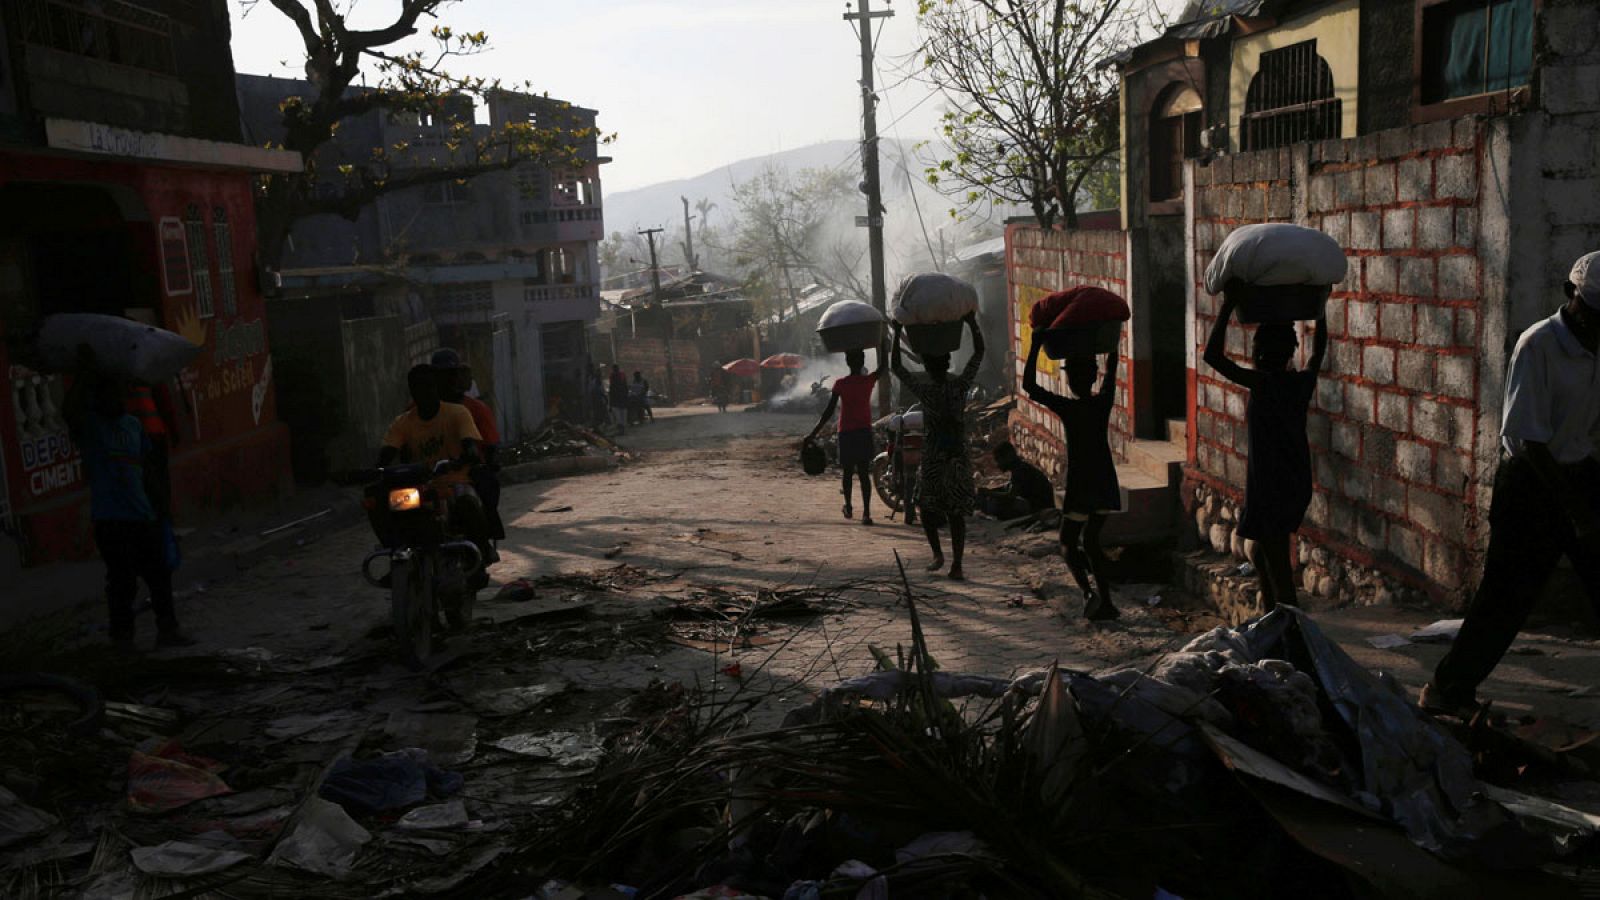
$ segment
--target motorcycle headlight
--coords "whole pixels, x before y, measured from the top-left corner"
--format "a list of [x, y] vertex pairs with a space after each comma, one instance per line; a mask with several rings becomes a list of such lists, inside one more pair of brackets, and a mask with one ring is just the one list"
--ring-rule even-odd
[[419, 488], [409, 487], [389, 491], [388, 505], [391, 512], [404, 512], [419, 509], [422, 505], [422, 494]]

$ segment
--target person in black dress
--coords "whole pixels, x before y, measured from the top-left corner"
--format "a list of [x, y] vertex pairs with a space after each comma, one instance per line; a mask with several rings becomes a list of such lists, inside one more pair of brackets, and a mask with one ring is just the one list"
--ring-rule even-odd
[[938, 529], [948, 523], [953, 553], [948, 578], [962, 581], [966, 518], [974, 513], [976, 497], [974, 476], [965, 438], [965, 403], [984, 357], [984, 341], [974, 313], [969, 313], [964, 320], [973, 338], [973, 355], [959, 376], [950, 376], [950, 354], [927, 354], [922, 357], [925, 373], [911, 373], [901, 362], [901, 324], [896, 321], [892, 338], [891, 369], [904, 386], [923, 404], [925, 442], [918, 482], [920, 510], [926, 536], [935, 557], [927, 570], [936, 571], [945, 565]]
[[1060, 538], [1066, 563], [1085, 598], [1084, 617], [1097, 621], [1118, 618], [1108, 574], [1109, 564], [1098, 542], [1107, 514], [1121, 510], [1120, 488], [1109, 443], [1109, 422], [1115, 399], [1116, 353], [1107, 354], [1106, 370], [1097, 392], [1094, 387], [1099, 368], [1095, 355], [1072, 357], [1063, 362], [1071, 397], [1055, 394], [1037, 383], [1037, 360], [1044, 333], [1035, 329], [1024, 370], [1024, 389], [1031, 399], [1051, 410], [1061, 419], [1067, 446], [1067, 462]]
[[1305, 371], [1289, 368], [1299, 344], [1292, 322], [1268, 322], [1258, 326], [1253, 343], [1254, 370], [1238, 364], [1226, 355], [1226, 331], [1236, 303], [1226, 294], [1204, 354], [1204, 360], [1226, 378], [1250, 390], [1246, 413], [1248, 440], [1245, 500], [1238, 530], [1239, 537], [1253, 542], [1250, 555], [1258, 572], [1263, 598], [1263, 611], [1270, 611], [1279, 603], [1296, 603], [1296, 594], [1291, 556], [1291, 538], [1300, 526], [1312, 496], [1312, 467], [1306, 430], [1308, 409], [1325, 356], [1328, 342], [1325, 319], [1317, 319], [1312, 352]]

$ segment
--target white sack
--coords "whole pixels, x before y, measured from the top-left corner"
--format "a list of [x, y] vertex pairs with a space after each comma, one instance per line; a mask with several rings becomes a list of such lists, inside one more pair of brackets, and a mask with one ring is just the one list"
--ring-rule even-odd
[[175, 376], [200, 353], [201, 348], [180, 335], [163, 329], [115, 316], [75, 313], [50, 315], [43, 320], [36, 341], [35, 351], [40, 363], [50, 371], [73, 371], [79, 367], [79, 346], [86, 343], [93, 351], [99, 368], [109, 374], [149, 384], [158, 384]]
[[978, 309], [978, 299], [975, 289], [969, 284], [959, 279], [939, 273], [926, 273], [906, 277], [900, 285], [894, 301], [893, 316], [896, 321], [908, 325], [938, 324], [958, 321]]
[[1206, 270], [1205, 285], [1210, 294], [1219, 294], [1229, 281], [1236, 279], [1244, 283], [1261, 286], [1304, 285], [1330, 285], [1339, 283], [1346, 277], [1347, 263], [1344, 253], [1335, 240], [1322, 231], [1286, 223], [1268, 223], [1243, 226], [1229, 234]]
[[883, 321], [885, 317], [869, 304], [854, 300], [844, 300], [835, 303], [828, 308], [819, 321], [818, 330]]

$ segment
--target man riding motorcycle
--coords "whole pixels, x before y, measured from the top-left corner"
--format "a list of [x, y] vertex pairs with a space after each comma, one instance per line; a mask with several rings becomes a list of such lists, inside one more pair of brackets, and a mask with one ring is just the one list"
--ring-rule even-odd
[[473, 371], [453, 348], [441, 348], [433, 353], [430, 362], [439, 379], [441, 399], [447, 403], [461, 404], [468, 410], [479, 433], [480, 441], [475, 445], [483, 463], [471, 467], [469, 476], [472, 486], [482, 505], [492, 540], [505, 540], [505, 530], [499, 514], [500, 483], [496, 458], [501, 439], [493, 410], [484, 402], [467, 394], [473, 383]]
[[[463, 405], [441, 401], [438, 375], [433, 367], [425, 364], [413, 367], [408, 373], [407, 380], [414, 406], [394, 420], [385, 436], [378, 460], [379, 468], [391, 466], [398, 460], [430, 466], [436, 474], [430, 485], [443, 497], [448, 497], [451, 526], [479, 548], [485, 567], [473, 576], [473, 589], [480, 589], [488, 584], [487, 566], [499, 559], [491, 544], [490, 527], [481, 502], [470, 484], [468, 473], [479, 461], [477, 447], [482, 438], [469, 411]], [[382, 522], [374, 515], [373, 528], [381, 532]]]

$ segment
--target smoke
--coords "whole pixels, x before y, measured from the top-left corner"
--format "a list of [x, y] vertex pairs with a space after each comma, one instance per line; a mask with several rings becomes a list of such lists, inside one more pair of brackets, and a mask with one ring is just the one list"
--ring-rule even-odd
[[[831, 354], [826, 358], [809, 360], [804, 368], [797, 371], [793, 384], [772, 399], [771, 405], [777, 407], [809, 401], [812, 395], [812, 385], [826, 377], [837, 378], [849, 374], [849, 369], [845, 362], [843, 354]], [[826, 387], [831, 390], [832, 381]]]

